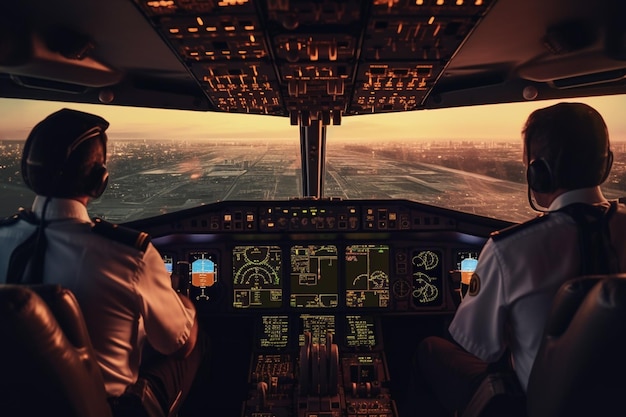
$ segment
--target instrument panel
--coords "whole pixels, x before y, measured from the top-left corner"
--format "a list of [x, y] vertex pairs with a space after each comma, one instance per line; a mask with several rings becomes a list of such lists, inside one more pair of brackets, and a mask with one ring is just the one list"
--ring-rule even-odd
[[357, 243], [305, 242], [270, 242], [247, 244], [216, 242], [191, 246], [158, 247], [163, 254], [164, 261], [175, 275], [179, 290], [190, 297], [201, 312], [218, 312], [239, 314], [255, 311], [259, 313], [271, 311], [312, 311], [345, 312], [367, 310], [382, 313], [413, 313], [456, 308], [450, 297], [453, 292], [453, 273], [461, 270], [462, 260], [477, 259], [481, 245], [457, 245], [447, 242], [425, 244], [421, 242], [395, 241], [391, 244], [378, 242], [374, 239]]
[[255, 314], [294, 313], [354, 314], [367, 311], [377, 314], [416, 314], [435, 311], [453, 311], [456, 307], [455, 293], [460, 287], [462, 265], [474, 265], [480, 250], [491, 232], [510, 225], [506, 222], [447, 210], [404, 200], [389, 202], [373, 200], [295, 200], [264, 202], [222, 202], [126, 224], [149, 233], [179, 289], [193, 300], [201, 313]]
[[[397, 386], [403, 387], [401, 374], [408, 371], [403, 360], [412, 344], [406, 337], [418, 324], [399, 325], [398, 319], [451, 315], [455, 310], [485, 242], [491, 232], [512, 225], [497, 220], [461, 213], [404, 200], [385, 201], [295, 200], [263, 202], [222, 202], [126, 224], [151, 234], [153, 243], [161, 253], [176, 288], [194, 301], [201, 319], [208, 323], [216, 359], [214, 366], [221, 378], [212, 389], [215, 404], [239, 391], [244, 394], [228, 402], [241, 405], [240, 410], [227, 410], [242, 417], [295, 415], [398, 417], [390, 366], [394, 373]], [[242, 357], [249, 357], [249, 365], [244, 369], [240, 366]], [[383, 335], [396, 339], [388, 347]], [[234, 384], [240, 384], [240, 390], [223, 389]]]

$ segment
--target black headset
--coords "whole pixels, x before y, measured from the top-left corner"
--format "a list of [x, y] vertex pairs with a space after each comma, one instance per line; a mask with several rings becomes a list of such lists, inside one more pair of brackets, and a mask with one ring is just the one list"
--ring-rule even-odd
[[534, 191], [540, 193], [550, 193], [558, 188], [557, 181], [549, 162], [545, 158], [541, 157], [529, 162], [527, 169], [527, 178], [528, 186]]
[[52, 114], [34, 127], [25, 143], [22, 157], [21, 170], [25, 184], [36, 193], [45, 196], [54, 196], [65, 183], [74, 183], [72, 191], [74, 195], [86, 195], [96, 198], [100, 197], [107, 187], [109, 175], [105, 163], [95, 163], [86, 177], [76, 178], [69, 178], [66, 174], [67, 165], [74, 151], [82, 144], [89, 140], [97, 138], [102, 141], [104, 157], [106, 161], [106, 144], [107, 138], [105, 132], [109, 125], [106, 120], [96, 115], [68, 109], [63, 109]]

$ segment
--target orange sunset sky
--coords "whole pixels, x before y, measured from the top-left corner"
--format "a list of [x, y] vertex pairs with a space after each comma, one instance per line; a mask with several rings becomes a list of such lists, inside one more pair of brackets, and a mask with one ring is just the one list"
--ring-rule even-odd
[[[110, 139], [162, 139], [193, 140], [235, 138], [248, 139], [266, 139], [270, 138], [298, 140], [298, 127], [289, 125], [289, 119], [280, 117], [135, 108], [107, 105], [93, 105], [10, 99], [0, 99], [0, 139], [25, 139], [32, 126], [49, 114], [63, 107], [68, 107], [101, 115], [112, 124], [107, 132]], [[403, 139], [427, 140], [518, 139], [526, 117], [535, 109], [548, 106], [559, 101], [537, 101], [532, 102], [398, 113], [345, 117], [340, 126], [329, 126], [326, 140], [356, 139], [377, 141]], [[604, 117], [613, 141], [626, 141], [626, 95], [567, 100], [584, 102], [596, 108]]]

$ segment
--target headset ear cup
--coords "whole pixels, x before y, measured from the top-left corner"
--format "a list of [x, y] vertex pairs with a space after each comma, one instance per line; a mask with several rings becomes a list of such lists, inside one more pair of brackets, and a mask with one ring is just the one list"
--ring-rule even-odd
[[613, 157], [613, 152], [609, 149], [607, 156], [606, 164], [604, 173], [600, 181], [601, 185], [608, 177], [610, 173], [612, 167], [613, 161], [614, 155]]
[[106, 166], [102, 164], [97, 164], [99, 165], [94, 166], [88, 177], [86, 178], [85, 183], [85, 194], [86, 194], [94, 198], [100, 197], [104, 192], [106, 188], [108, 183], [108, 179], [109, 175]]
[[26, 186], [32, 190], [32, 184], [30, 178], [28, 174], [28, 167], [27, 160], [30, 150], [32, 142], [31, 137], [25, 143], [22, 156], [21, 163], [21, 168], [22, 177]]
[[527, 169], [527, 181], [529, 186], [533, 191], [541, 193], [549, 193], [555, 190], [555, 181], [550, 167], [546, 160], [542, 158], [532, 160]]

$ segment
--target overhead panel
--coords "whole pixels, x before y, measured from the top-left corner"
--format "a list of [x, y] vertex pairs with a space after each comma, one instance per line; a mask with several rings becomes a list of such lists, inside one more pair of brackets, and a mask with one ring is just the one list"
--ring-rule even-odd
[[450, 59], [473, 28], [478, 18], [485, 12], [486, 2], [481, 1], [407, 0], [374, 0], [366, 29], [358, 75], [355, 85], [355, 93], [348, 113], [354, 114], [414, 110], [419, 108], [432, 88]]
[[274, 51], [286, 110], [290, 113], [299, 112], [321, 120], [328, 120], [328, 115], [336, 113], [343, 114], [349, 106], [350, 95], [354, 82], [360, 44], [363, 33], [361, 26], [368, 3], [358, 0], [347, 0], [343, 1], [267, 1], [268, 31]]
[[135, 0], [146, 16], [194, 76], [217, 111], [285, 116], [303, 115], [329, 123], [332, 116], [413, 110], [420, 108], [450, 59], [485, 12], [490, 1], [476, 0], [374, 0], [370, 2], [358, 0], [329, 1], [323, 0], [204, 0]]

